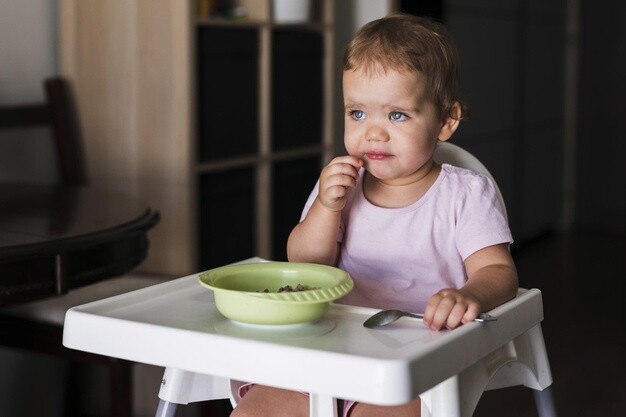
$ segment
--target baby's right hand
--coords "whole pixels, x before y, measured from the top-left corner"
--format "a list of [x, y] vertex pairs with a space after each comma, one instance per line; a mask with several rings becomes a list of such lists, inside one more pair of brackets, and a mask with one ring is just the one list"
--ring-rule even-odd
[[318, 199], [323, 206], [333, 211], [341, 211], [345, 206], [348, 189], [355, 186], [358, 176], [358, 171], [363, 164], [362, 160], [352, 156], [341, 156], [333, 159], [322, 171], [320, 177], [320, 182]]

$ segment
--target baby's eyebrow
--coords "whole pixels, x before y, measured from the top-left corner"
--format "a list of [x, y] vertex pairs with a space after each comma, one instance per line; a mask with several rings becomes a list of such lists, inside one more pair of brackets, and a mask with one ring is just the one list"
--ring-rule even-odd
[[386, 106], [385, 106], [389, 111], [402, 112], [417, 112], [419, 111], [419, 107], [415, 105], [405, 106], [407, 105], [398, 105], [390, 104]]
[[344, 106], [344, 112], [349, 113], [357, 111], [365, 111], [363, 107], [358, 105], [348, 105]]

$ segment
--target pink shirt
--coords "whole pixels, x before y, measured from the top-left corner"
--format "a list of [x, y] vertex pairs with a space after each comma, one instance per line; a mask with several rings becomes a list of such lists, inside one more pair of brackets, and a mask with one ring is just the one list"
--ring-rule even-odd
[[[350, 192], [346, 206], [342, 212], [342, 218], [338, 241], [342, 243], [338, 267], [348, 272], [356, 283], [352, 292], [337, 302], [346, 304], [372, 307], [381, 309], [396, 308], [423, 313], [427, 300], [441, 288], [461, 288], [467, 280], [463, 260], [473, 253], [485, 247], [501, 243], [512, 243], [512, 237], [504, 214], [496, 194], [495, 186], [489, 178], [469, 170], [443, 164], [441, 172], [436, 181], [421, 199], [411, 205], [401, 208], [382, 208], [367, 202], [362, 190], [362, 181], [365, 170], [361, 169], [356, 187]], [[319, 182], [309, 197], [302, 214], [303, 220], [319, 192]]]

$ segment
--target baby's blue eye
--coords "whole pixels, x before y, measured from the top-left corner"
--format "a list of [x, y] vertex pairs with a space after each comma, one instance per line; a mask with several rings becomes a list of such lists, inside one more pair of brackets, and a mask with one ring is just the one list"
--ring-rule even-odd
[[363, 111], [357, 110], [355, 110], [351, 112], [351, 117], [356, 120], [361, 120], [365, 119], [365, 114]]
[[390, 115], [390, 119], [393, 121], [403, 121], [407, 119], [407, 117], [404, 113], [398, 112], [392, 112]]

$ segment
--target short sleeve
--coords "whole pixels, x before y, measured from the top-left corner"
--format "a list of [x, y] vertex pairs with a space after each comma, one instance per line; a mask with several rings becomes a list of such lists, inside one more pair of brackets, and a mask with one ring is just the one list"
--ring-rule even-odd
[[513, 241], [504, 210], [497, 196], [496, 187], [489, 177], [476, 173], [456, 199], [456, 240], [458, 250], [464, 260], [473, 253], [488, 246], [504, 243], [509, 243]]

